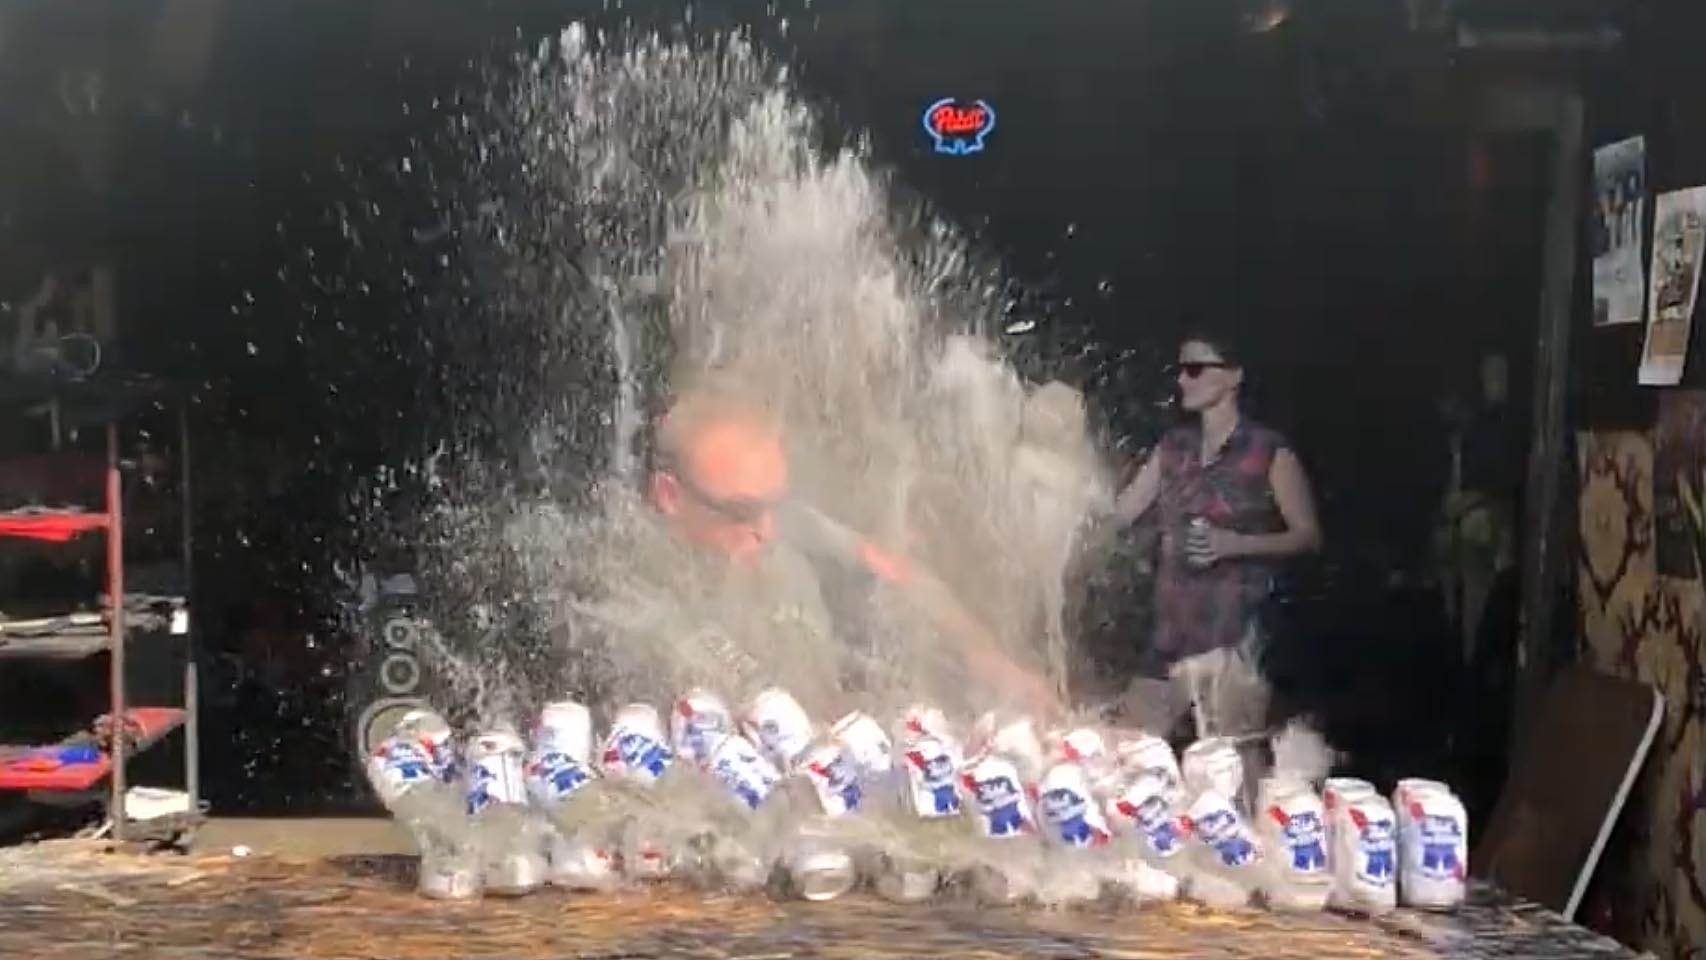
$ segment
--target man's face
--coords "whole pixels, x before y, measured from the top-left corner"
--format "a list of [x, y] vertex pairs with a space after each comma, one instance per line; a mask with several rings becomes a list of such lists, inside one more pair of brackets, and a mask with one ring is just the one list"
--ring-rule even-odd
[[787, 466], [779, 436], [766, 426], [733, 420], [711, 423], [686, 439], [675, 469], [660, 472], [654, 479], [654, 498], [659, 509], [672, 519], [679, 533], [690, 541], [725, 554], [736, 561], [749, 561], [757, 557], [775, 534], [775, 510], [788, 492]]

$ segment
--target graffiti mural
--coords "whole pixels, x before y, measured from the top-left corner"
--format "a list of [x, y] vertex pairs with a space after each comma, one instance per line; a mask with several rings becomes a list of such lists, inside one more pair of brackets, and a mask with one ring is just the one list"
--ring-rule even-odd
[[[1661, 420], [1666, 430], [1585, 432], [1577, 438], [1580, 469], [1578, 589], [1583, 635], [1594, 666], [1609, 673], [1651, 684], [1666, 697], [1666, 717], [1629, 810], [1633, 851], [1616, 883], [1617, 901], [1631, 912], [1621, 924], [1641, 947], [1663, 956], [1685, 956], [1706, 946], [1706, 795], [1702, 777], [1702, 722], [1706, 717], [1706, 675], [1702, 625], [1706, 594], [1700, 573], [1706, 553], [1706, 468], [1697, 454], [1701, 425], [1687, 410], [1672, 409]], [[1670, 557], [1661, 571], [1656, 538], [1655, 469], [1675, 474], [1661, 487], [1674, 501], [1659, 506], [1677, 514], [1668, 549], [1687, 557]], [[1706, 394], [1680, 394], [1668, 402], [1706, 411]], [[1687, 570], [1684, 576], [1668, 575], [1671, 570]]]

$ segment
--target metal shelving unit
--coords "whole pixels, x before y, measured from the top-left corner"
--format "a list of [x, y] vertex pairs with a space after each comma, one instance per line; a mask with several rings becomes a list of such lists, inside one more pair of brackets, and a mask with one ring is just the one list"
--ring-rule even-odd
[[[34, 409], [50, 416], [55, 439], [67, 425], [105, 425], [104, 502], [101, 509], [40, 508], [0, 511], [0, 537], [19, 537], [47, 543], [66, 543], [85, 535], [105, 536], [105, 597], [101, 613], [73, 613], [32, 620], [0, 620], [0, 670], [7, 661], [36, 660], [76, 661], [90, 659], [104, 651], [109, 654], [108, 714], [91, 720], [88, 728], [56, 744], [0, 745], [0, 790], [36, 793], [86, 793], [107, 782], [109, 815], [114, 840], [124, 841], [133, 825], [126, 812], [127, 768], [130, 759], [180, 729], [184, 730], [186, 813], [147, 823], [175, 835], [191, 828], [200, 817], [196, 644], [190, 622], [191, 541], [189, 440], [185, 407], [162, 382], [148, 378], [107, 377], [77, 382], [12, 381], [0, 385], [0, 410]], [[181, 525], [182, 596], [165, 598], [129, 596], [125, 593], [125, 464], [120, 453], [121, 420], [148, 406], [163, 410], [175, 406]], [[131, 706], [126, 648], [136, 632], [167, 635], [183, 652], [183, 705]]]

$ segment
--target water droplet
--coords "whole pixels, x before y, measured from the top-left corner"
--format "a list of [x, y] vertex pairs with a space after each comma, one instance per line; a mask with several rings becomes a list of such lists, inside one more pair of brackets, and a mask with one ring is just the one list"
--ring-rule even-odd
[[1069, 223], [1065, 229], [1065, 235], [1067, 238], [1071, 238], [1075, 236], [1077, 229], [1076, 223]]
[[252, 341], [246, 341], [246, 351], [249, 356], [256, 356], [259, 352], [258, 346]]
[[1114, 291], [1114, 286], [1111, 280], [1107, 278], [1102, 278], [1097, 285], [1097, 292], [1105, 299], [1111, 297]]
[[409, 158], [406, 157], [401, 159], [400, 164], [400, 169], [403, 174], [408, 174], [412, 173], [412, 166]]

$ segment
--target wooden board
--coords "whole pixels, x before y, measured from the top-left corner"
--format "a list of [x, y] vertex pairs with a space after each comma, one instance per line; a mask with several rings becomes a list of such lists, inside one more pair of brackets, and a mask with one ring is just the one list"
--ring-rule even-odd
[[520, 899], [448, 904], [422, 900], [412, 892], [411, 858], [367, 858], [336, 863], [294, 864], [252, 859], [215, 858], [183, 861], [167, 875], [118, 874], [107, 881], [93, 868], [30, 887], [0, 887], [0, 955], [49, 960], [105, 960], [119, 943], [136, 956], [247, 958], [408, 958], [412, 960], [653, 958], [911, 960], [964, 957], [991, 960], [1102, 958], [1113, 960], [1407, 958], [1630, 958], [1634, 954], [1545, 913], [1486, 899], [1455, 917], [1400, 913], [1377, 922], [1328, 914], [1290, 915], [1253, 911], [1216, 911], [1185, 904], [1145, 908], [1061, 910], [992, 909], [955, 901], [901, 907], [860, 895], [820, 904], [710, 896], [662, 884], [615, 895], [574, 895], [548, 890]]

